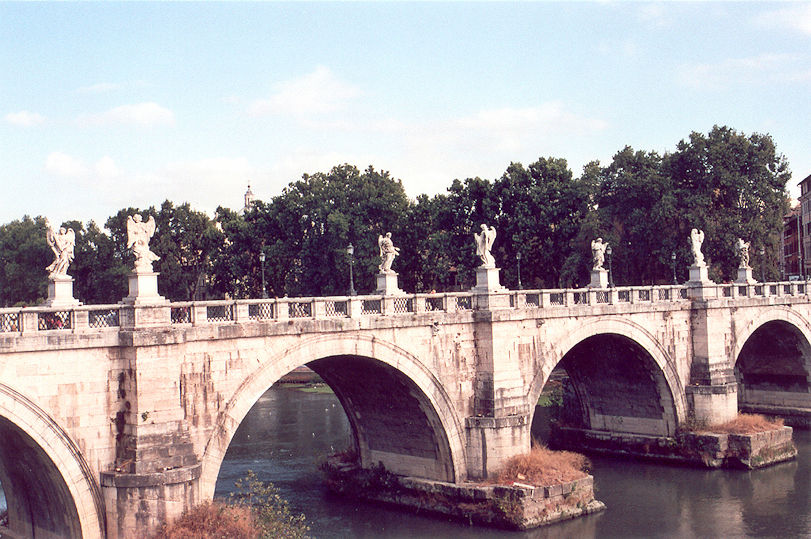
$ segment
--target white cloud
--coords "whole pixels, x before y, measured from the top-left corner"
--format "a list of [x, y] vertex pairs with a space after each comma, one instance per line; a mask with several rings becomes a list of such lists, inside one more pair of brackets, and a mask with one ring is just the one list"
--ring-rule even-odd
[[97, 176], [102, 179], [113, 179], [118, 177], [122, 174], [112, 158], [108, 156], [105, 156], [95, 163], [94, 167], [94, 171]]
[[811, 68], [808, 64], [808, 60], [793, 54], [764, 54], [743, 58], [733, 58], [714, 63], [701, 63], [684, 65], [678, 70], [677, 78], [682, 84], [696, 88], [720, 89], [735, 85], [748, 84], [769, 84], [795, 82], [808, 80], [811, 73]]
[[65, 178], [70, 178], [77, 179], [85, 177], [89, 172], [87, 167], [82, 160], [62, 152], [57, 151], [52, 153], [47, 156], [45, 165], [46, 171], [53, 175]]
[[765, 26], [775, 28], [786, 28], [806, 34], [811, 36], [811, 3], [798, 3], [776, 10], [763, 13], [757, 16], [757, 22]]
[[90, 166], [82, 159], [60, 151], [55, 151], [47, 156], [45, 164], [46, 171], [55, 176], [72, 179], [96, 186], [100, 185], [99, 180], [112, 180], [122, 176], [122, 172], [111, 157], [107, 156], [102, 157]]
[[17, 112], [6, 114], [4, 118], [10, 124], [23, 127], [31, 127], [42, 124], [45, 120], [45, 117], [40, 114], [24, 110]]
[[298, 116], [316, 115], [338, 111], [344, 109], [350, 100], [362, 94], [357, 86], [339, 80], [328, 68], [319, 65], [313, 72], [303, 77], [282, 82], [275, 85], [274, 92], [268, 98], [252, 101], [247, 110], [250, 115], [257, 116], [287, 114]]
[[129, 104], [116, 107], [100, 114], [86, 115], [79, 118], [80, 125], [96, 125], [129, 124], [142, 126], [165, 125], [174, 125], [174, 115], [172, 111], [154, 102], [142, 102], [144, 103]]

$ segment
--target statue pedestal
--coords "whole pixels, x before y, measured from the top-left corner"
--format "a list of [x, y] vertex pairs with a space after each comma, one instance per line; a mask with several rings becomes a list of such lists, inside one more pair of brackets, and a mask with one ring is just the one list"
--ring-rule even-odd
[[698, 266], [694, 265], [689, 268], [689, 284], [715, 284], [708, 278], [708, 269], [705, 263], [705, 265]]
[[506, 288], [500, 285], [499, 275], [500, 269], [493, 267], [478, 267], [476, 270], [476, 286], [470, 290], [472, 292], [478, 294], [498, 292], [503, 292], [507, 290]]
[[73, 293], [73, 285], [74, 279], [68, 275], [53, 275], [49, 276], [48, 287], [48, 296], [43, 305], [47, 307], [69, 307], [81, 305], [81, 302], [74, 298]]
[[128, 275], [129, 285], [129, 295], [123, 299], [123, 303], [129, 305], [155, 304], [168, 303], [166, 299], [158, 294], [157, 272], [135, 272]]
[[748, 267], [738, 267], [738, 273], [737, 278], [735, 282], [743, 284], [753, 284], [757, 282], [753, 277], [752, 272], [752, 268], [747, 266]]
[[390, 272], [384, 273], [382, 272], [377, 274], [377, 287], [375, 293], [377, 295], [405, 295], [404, 291], [398, 287], [398, 274], [395, 272]]
[[608, 270], [602, 269], [593, 269], [591, 272], [591, 280], [588, 286], [591, 288], [607, 288], [609, 283], [608, 276]]

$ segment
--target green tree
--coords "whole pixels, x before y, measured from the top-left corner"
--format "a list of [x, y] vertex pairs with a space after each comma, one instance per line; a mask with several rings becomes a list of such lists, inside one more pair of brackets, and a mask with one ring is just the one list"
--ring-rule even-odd
[[0, 226], [0, 292], [4, 306], [10, 306], [18, 303], [35, 304], [47, 297], [47, 272], [45, 268], [53, 261], [53, 254], [46, 241], [46, 219], [40, 216], [33, 219], [27, 215], [22, 218]]
[[397, 239], [409, 204], [400, 180], [393, 179], [388, 172], [379, 172], [370, 166], [362, 173], [354, 166], [342, 165], [333, 168], [330, 172], [303, 176], [302, 180], [292, 183], [268, 204], [256, 209], [255, 232], [263, 239], [271, 285], [274, 291], [284, 290], [288, 295], [329, 295], [347, 293], [349, 278], [349, 260], [345, 249], [349, 243], [353, 243], [355, 255], [355, 281], [358, 291], [367, 293], [374, 290], [379, 256], [377, 236], [390, 231]]
[[762, 262], [759, 252], [762, 247], [766, 254], [767, 279], [778, 277], [780, 236], [782, 232], [782, 219], [789, 207], [786, 185], [791, 176], [785, 156], [778, 153], [771, 136], [755, 133], [748, 136], [727, 127], [714, 126], [708, 134], [693, 132], [687, 141], [682, 140], [674, 153], [667, 158], [667, 167], [676, 187], [675, 197], [681, 203], [677, 228], [682, 244], [686, 244], [691, 228], [703, 229], [707, 238], [702, 249], [710, 265], [711, 278], [731, 280], [736, 276], [738, 260], [734, 245], [738, 236], [751, 242], [752, 265], [756, 267]]
[[156, 268], [161, 274], [159, 283], [161, 294], [174, 301], [205, 299], [207, 285], [212, 271], [212, 261], [216, 253], [223, 245], [224, 235], [216, 226], [215, 221], [209, 218], [205, 213], [191, 209], [188, 202], [175, 207], [172, 202], [165, 200], [156, 218], [156, 232], [150, 247], [160, 258], [155, 264]]
[[564, 279], [564, 268], [571, 253], [571, 245], [580, 230], [581, 223], [588, 211], [589, 194], [585, 184], [574, 178], [564, 158], [539, 158], [526, 168], [519, 163], [512, 163], [502, 177], [494, 183], [493, 197], [498, 209], [496, 220], [500, 239], [494, 247], [494, 255], [505, 270], [506, 282], [514, 286], [517, 281], [516, 253], [522, 253], [522, 283], [528, 288], [555, 287], [573, 284], [574, 276], [567, 274]]
[[94, 221], [89, 221], [86, 227], [79, 221], [69, 221], [64, 224], [76, 232], [75, 258], [68, 272], [75, 279], [74, 286], [74, 296], [85, 304], [110, 304], [119, 302], [128, 293], [127, 275], [130, 271], [116, 254], [116, 247], [111, 237], [100, 230]]
[[601, 236], [611, 244], [615, 263], [613, 281], [618, 284], [664, 284], [672, 280], [670, 260], [671, 253], [677, 250], [686, 253], [686, 245], [678, 240], [674, 228], [677, 224], [677, 201], [672, 178], [662, 172], [663, 165], [662, 158], [655, 152], [636, 151], [627, 146], [614, 156], [611, 164], [601, 170], [597, 203], [601, 231], [595, 231], [594, 236]]

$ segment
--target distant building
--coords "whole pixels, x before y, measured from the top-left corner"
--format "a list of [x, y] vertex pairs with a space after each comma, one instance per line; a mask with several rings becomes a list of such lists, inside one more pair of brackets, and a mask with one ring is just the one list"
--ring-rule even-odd
[[800, 204], [798, 203], [783, 217], [783, 232], [781, 238], [781, 278], [785, 280], [801, 278], [802, 273], [801, 268], [801, 248], [802, 226], [800, 218]]
[[799, 198], [800, 206], [800, 244], [802, 248], [799, 252], [799, 256], [802, 269], [801, 274], [806, 275], [811, 274], [811, 244], [811, 174], [799, 182], [801, 193]]
[[252, 209], [255, 199], [254, 195], [249, 184], [244, 196], [244, 206], [241, 213], [245, 214], [251, 207]]

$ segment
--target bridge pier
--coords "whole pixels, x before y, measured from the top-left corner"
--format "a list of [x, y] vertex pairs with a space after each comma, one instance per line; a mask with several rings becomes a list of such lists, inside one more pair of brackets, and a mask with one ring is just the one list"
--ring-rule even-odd
[[522, 374], [516, 344], [521, 339], [514, 323], [502, 314], [510, 307], [509, 296], [497, 288], [488, 291], [484, 288], [478, 293], [474, 287], [475, 324], [474, 337], [477, 360], [477, 375], [474, 398], [474, 416], [466, 418], [468, 466], [468, 473], [471, 478], [483, 479], [499, 471], [507, 460], [513, 456], [529, 452], [531, 445], [531, 414], [527, 407]]
[[688, 290], [693, 298], [690, 315], [692, 355], [690, 374], [690, 383], [685, 389], [689, 413], [692, 419], [700, 423], [713, 424], [723, 423], [736, 418], [738, 411], [737, 382], [732, 367], [730, 366], [727, 334], [730, 328], [729, 311], [714, 304], [719, 300], [709, 298], [706, 290], [699, 286]]

